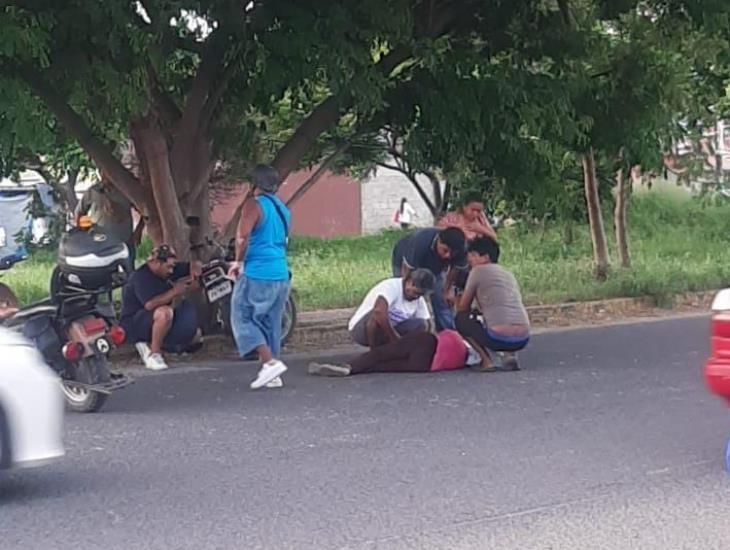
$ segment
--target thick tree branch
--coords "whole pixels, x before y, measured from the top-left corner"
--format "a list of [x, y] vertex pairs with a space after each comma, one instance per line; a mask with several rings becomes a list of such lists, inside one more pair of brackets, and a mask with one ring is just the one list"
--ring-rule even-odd
[[209, 48], [201, 61], [186, 98], [180, 122], [180, 129], [181, 133], [194, 133], [199, 127], [203, 108], [210, 92], [211, 84], [216, 70], [216, 66], [219, 61]]
[[287, 206], [290, 206], [294, 204], [312, 188], [321, 178], [329, 168], [337, 157], [349, 148], [350, 144], [348, 141], [340, 146], [323, 161], [315, 171], [286, 202]]
[[63, 125], [101, 170], [107, 174], [117, 188], [131, 201], [138, 206], [146, 203], [148, 198], [142, 187], [132, 173], [128, 171], [114, 155], [109, 147], [96, 137], [85, 122], [58, 93], [55, 88], [45, 81], [42, 74], [34, 68], [27, 66], [18, 66], [15, 71], [30, 87], [34, 92]]
[[[320, 103], [300, 125], [294, 134], [278, 152], [272, 164], [279, 172], [283, 179], [297, 168], [302, 158], [322, 134], [333, 127], [339, 119], [341, 110], [350, 107], [352, 100], [351, 96], [342, 98], [334, 95]], [[410, 58], [412, 54], [411, 49], [405, 46], [399, 46], [381, 58], [377, 65], [383, 74], [388, 75], [397, 67]]]
[[164, 91], [161, 85], [157, 73], [149, 60], [146, 64], [146, 69], [148, 81], [148, 89], [153, 108], [169, 130], [173, 132], [182, 115], [180, 110], [168, 93]]
[[220, 103], [228, 88], [229, 84], [237, 69], [236, 64], [236, 59], [231, 59], [223, 69], [220, 76], [215, 84], [206, 101], [202, 109], [200, 124], [205, 131], [209, 130], [216, 110]]
[[340, 118], [340, 99], [336, 96], [330, 96], [316, 107], [305, 120], [301, 123], [292, 136], [279, 150], [272, 163], [282, 177], [285, 178], [298, 167], [302, 158], [313, 145], [319, 136], [334, 126]]
[[425, 170], [421, 173], [427, 178], [428, 178], [431, 184], [433, 192], [433, 203], [438, 213], [433, 215], [439, 215], [443, 213], [444, 209], [444, 199], [441, 188], [441, 182], [434, 172], [429, 170]]
[[417, 174], [413, 173], [408, 169], [404, 169], [396, 165], [392, 165], [385, 163], [375, 163], [379, 166], [383, 168], [396, 171], [405, 175], [414, 187], [420, 197], [426, 205], [433, 216], [437, 216], [438, 209], [423, 188], [417, 178]]

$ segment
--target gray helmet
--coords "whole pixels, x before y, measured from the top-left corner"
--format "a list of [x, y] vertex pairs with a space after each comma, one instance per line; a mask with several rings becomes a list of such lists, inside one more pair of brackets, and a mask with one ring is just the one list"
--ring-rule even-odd
[[435, 277], [432, 272], [426, 269], [415, 269], [410, 274], [408, 278], [422, 295], [429, 295], [434, 291], [435, 281]]
[[252, 187], [261, 189], [263, 191], [270, 193], [276, 193], [281, 184], [281, 178], [277, 170], [269, 165], [259, 164], [252, 170], [249, 176], [250, 182]]

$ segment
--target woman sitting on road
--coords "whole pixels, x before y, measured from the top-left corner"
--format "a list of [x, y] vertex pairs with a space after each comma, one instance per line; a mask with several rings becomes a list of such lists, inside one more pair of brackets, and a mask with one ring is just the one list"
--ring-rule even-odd
[[431, 372], [458, 369], [472, 363], [467, 346], [457, 332], [450, 330], [445, 330], [435, 335], [429, 332], [410, 333], [400, 339], [376, 348], [357, 357], [349, 364], [339, 365], [316, 363], [310, 363], [308, 371], [312, 375], [342, 377], [358, 374], [392, 372]]
[[[501, 353], [503, 357], [503, 364], [500, 370], [519, 370], [516, 353], [528, 344], [530, 337], [530, 330], [528, 314], [523, 304], [519, 286], [513, 274], [496, 263], [499, 258], [499, 245], [490, 237], [481, 237], [470, 243], [468, 250], [468, 259], [471, 269], [465, 288], [457, 306], [456, 325], [458, 331], [475, 349], [482, 358], [482, 369], [486, 371], [498, 370], [492, 365], [489, 350]], [[472, 306], [475, 299], [483, 322], [472, 316]]]

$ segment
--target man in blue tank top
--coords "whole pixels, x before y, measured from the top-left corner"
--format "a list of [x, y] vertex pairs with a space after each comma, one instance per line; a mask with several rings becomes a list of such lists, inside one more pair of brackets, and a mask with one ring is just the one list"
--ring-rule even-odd
[[288, 367], [280, 360], [282, 318], [290, 290], [290, 274], [287, 258], [288, 237], [291, 215], [285, 204], [275, 195], [281, 183], [279, 173], [269, 165], [257, 165], [250, 175], [251, 190], [245, 199], [236, 236], [236, 259], [228, 274], [236, 280], [231, 307], [231, 322], [239, 354], [243, 357], [253, 351], [257, 352], [262, 365], [257, 377], [251, 384], [252, 390], [266, 386], [277, 387], [282, 386], [281, 377]]

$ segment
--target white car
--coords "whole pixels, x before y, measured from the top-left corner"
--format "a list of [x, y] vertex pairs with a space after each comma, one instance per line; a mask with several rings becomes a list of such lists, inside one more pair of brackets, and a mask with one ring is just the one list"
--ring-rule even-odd
[[31, 343], [18, 334], [0, 326], [0, 469], [40, 465], [65, 454], [62, 439], [64, 404], [59, 377], [46, 365], [41, 355]]

